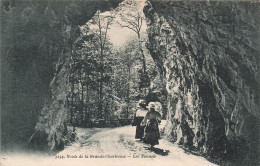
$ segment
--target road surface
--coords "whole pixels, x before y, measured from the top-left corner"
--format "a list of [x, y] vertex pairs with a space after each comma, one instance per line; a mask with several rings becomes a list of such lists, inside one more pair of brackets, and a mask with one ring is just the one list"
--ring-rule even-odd
[[154, 165], [159, 166], [161, 165], [166, 166], [211, 166], [215, 165], [202, 157], [186, 153], [180, 148], [178, 146], [163, 139], [159, 139], [159, 145], [156, 145], [152, 150], [149, 145], [145, 144], [138, 140], [134, 139], [135, 127], [129, 126], [123, 126], [125, 127], [96, 129], [77, 128], [77, 132], [78, 140], [70, 146], [66, 147], [65, 149], [54, 156], [49, 156], [41, 157], [36, 155], [34, 156], [23, 156], [17, 157], [13, 156], [8, 159], [8, 155], [2, 164], [9, 166], [17, 162], [23, 165], [36, 165], [53, 166], [76, 165], [87, 165], [92, 166], [99, 165], [106, 166], [110, 165], [117, 166], [129, 166], [127, 165], [136, 166], [150, 166]]

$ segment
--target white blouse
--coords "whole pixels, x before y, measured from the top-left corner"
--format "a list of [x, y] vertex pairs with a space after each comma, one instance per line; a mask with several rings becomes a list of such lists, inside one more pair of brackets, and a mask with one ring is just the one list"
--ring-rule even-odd
[[146, 113], [147, 115], [148, 110], [146, 110], [138, 109], [136, 112], [136, 117], [145, 117]]

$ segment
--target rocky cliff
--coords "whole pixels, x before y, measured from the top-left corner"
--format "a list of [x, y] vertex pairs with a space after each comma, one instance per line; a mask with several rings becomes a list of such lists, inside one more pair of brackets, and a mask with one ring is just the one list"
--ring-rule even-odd
[[[5, 0], [1, 2], [1, 111], [1, 145], [4, 145], [3, 150], [12, 146], [16, 146], [16, 143], [28, 141], [31, 134], [37, 121], [35, 137], [36, 145], [43, 145], [44, 148], [48, 142], [50, 150], [59, 144], [61, 134], [63, 130], [63, 122], [66, 117], [66, 110], [64, 107], [69, 58], [72, 53], [72, 48], [74, 40], [79, 36], [79, 30], [78, 25], [82, 25], [88, 21], [94, 14], [99, 9], [103, 11], [117, 6], [120, 0], [107, 1], [73, 0], [54, 1], [50, 0], [37, 0], [33, 1], [27, 0]], [[40, 113], [40, 118], [36, 119]]]
[[260, 120], [259, 103], [259, 63], [260, 43], [259, 36], [260, 32], [259, 28], [260, 24], [259, 2], [227, 2], [207, 1], [203, 2], [187, 1], [164, 1], [150, 0], [144, 8], [148, 29], [147, 29], [149, 40], [147, 43], [147, 47], [159, 67], [165, 83], [168, 94], [167, 100], [168, 110], [167, 119], [169, 120], [165, 132], [173, 141], [185, 147], [213, 157], [226, 157], [233, 162], [235, 161], [240, 165], [240, 159], [247, 163], [256, 163], [255, 159], [259, 153], [259, 124]]

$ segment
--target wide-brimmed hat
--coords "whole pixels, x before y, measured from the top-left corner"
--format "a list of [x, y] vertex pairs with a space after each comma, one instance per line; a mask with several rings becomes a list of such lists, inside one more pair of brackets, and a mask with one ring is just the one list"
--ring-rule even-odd
[[155, 102], [149, 102], [148, 106], [147, 107], [148, 109], [153, 108], [155, 108]]

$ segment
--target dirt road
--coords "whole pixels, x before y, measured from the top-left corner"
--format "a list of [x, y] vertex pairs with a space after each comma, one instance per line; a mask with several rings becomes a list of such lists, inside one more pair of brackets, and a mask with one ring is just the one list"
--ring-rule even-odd
[[163, 139], [158, 140], [160, 144], [151, 149], [150, 146], [143, 143], [139, 140], [134, 139], [135, 127], [129, 126], [124, 126], [126, 127], [95, 129], [77, 128], [78, 141], [67, 147], [56, 155], [54, 156], [49, 156], [41, 157], [36, 155], [34, 156], [25, 156], [7, 158], [3, 163], [8, 166], [14, 164], [17, 162], [24, 165], [34, 165], [53, 166], [76, 165], [86, 165], [92, 166], [99, 165], [106, 166], [110, 165], [127, 166], [129, 165], [134, 166], [152, 166], [150, 165], [162, 166], [211, 166], [216, 165], [201, 157], [186, 153], [176, 145], [167, 141]]

